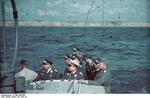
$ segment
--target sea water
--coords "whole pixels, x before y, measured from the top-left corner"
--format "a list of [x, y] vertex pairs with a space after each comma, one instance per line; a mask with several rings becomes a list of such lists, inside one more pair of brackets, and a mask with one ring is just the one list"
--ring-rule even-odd
[[[64, 63], [64, 57], [66, 53], [71, 53], [73, 48], [76, 47], [80, 48], [81, 52], [85, 54], [89, 54], [94, 57], [98, 57], [102, 56], [106, 61], [110, 68], [112, 73], [112, 93], [150, 93], [150, 59], [149, 55], [150, 49], [150, 28], [142, 27], [107, 27], [103, 28], [97, 27], [19, 27], [19, 40], [17, 58], [15, 68], [17, 72], [19, 68], [19, 61], [22, 59], [27, 59], [29, 62], [29, 67], [33, 70], [37, 71], [40, 70], [42, 60], [47, 57], [52, 59], [54, 63], [54, 67], [62, 73], [66, 66]], [[6, 32], [7, 38], [6, 36], [7, 50], [6, 48], [7, 56], [7, 61], [11, 64], [14, 52], [15, 36], [15, 27], [7, 27]]]

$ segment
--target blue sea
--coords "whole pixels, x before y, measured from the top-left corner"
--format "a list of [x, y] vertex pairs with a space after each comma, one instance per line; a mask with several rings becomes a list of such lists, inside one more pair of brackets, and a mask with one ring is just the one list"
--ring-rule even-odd
[[[62, 73], [66, 66], [63, 60], [65, 54], [71, 52], [74, 46], [80, 48], [82, 53], [89, 54], [94, 57], [98, 57], [102, 56], [107, 62], [111, 70], [112, 74], [112, 93], [150, 93], [150, 36], [150, 28], [142, 27], [107, 27], [103, 28], [97, 27], [19, 27], [19, 38], [18, 51], [15, 69], [17, 72], [19, 69], [19, 62], [22, 58], [29, 60], [29, 67], [37, 72], [41, 66], [41, 61], [46, 57], [50, 57], [54, 62], [54, 67]], [[15, 37], [15, 27], [6, 27], [7, 43], [7, 50], [6, 48], [7, 56], [7, 62], [11, 63], [14, 51]]]

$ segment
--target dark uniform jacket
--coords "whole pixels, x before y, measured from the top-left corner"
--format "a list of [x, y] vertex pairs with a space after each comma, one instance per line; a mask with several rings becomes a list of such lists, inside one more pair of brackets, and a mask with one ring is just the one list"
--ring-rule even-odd
[[86, 74], [85, 67], [81, 65], [81, 66], [78, 67], [78, 71], [82, 73], [83, 73], [85, 79], [88, 79]]
[[75, 79], [76, 80], [85, 79], [83, 73], [77, 70], [75, 73], [71, 73], [66, 70], [66, 71], [64, 72], [63, 79], [74, 80]]
[[88, 80], [88, 84], [91, 85], [100, 85], [105, 87], [106, 93], [110, 93], [111, 81], [111, 73], [109, 69], [110, 68], [106, 68], [105, 70], [98, 71], [96, 74], [96, 76], [94, 80]]
[[88, 80], [94, 80], [96, 73], [95, 69], [93, 65], [86, 64], [85, 67], [85, 72]]
[[59, 79], [60, 78], [60, 74], [56, 71], [58, 70], [54, 70], [53, 68], [47, 72], [45, 70], [41, 70], [38, 74], [37, 78], [34, 80], [33, 81], [33, 82], [41, 80], [46, 80], [55, 79]]

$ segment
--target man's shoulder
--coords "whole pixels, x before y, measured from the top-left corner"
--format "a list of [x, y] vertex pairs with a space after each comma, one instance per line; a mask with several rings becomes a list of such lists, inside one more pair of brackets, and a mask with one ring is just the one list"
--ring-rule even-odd
[[27, 71], [34, 71], [28, 68], [25, 68], [22, 70]]
[[23, 71], [28, 73], [31, 74], [38, 74], [36, 72], [28, 68], [26, 68], [22, 70], [23, 73]]
[[100, 77], [108, 77], [110, 74], [110, 70], [104, 69], [106, 70], [102, 70], [96, 73], [98, 74], [95, 76]]
[[23, 76], [21, 75], [23, 74], [27, 71], [23, 69], [21, 70], [15, 74], [15, 77]]
[[59, 73], [59, 71], [58, 70], [53, 68], [52, 71], [53, 69], [53, 73]]

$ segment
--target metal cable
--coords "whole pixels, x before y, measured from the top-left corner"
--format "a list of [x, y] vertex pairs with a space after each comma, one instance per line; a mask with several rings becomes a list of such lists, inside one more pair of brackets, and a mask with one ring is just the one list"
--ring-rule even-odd
[[18, 47], [18, 20], [15, 20], [15, 28], [16, 32], [15, 36], [16, 34], [15, 38], [16, 36], [15, 41], [15, 46], [13, 59], [12, 64], [12, 69], [14, 67], [16, 60], [17, 53]]
[[84, 26], [85, 25], [86, 25], [90, 12], [91, 9], [95, 1], [96, 0], [93, 0], [93, 1], [89, 9], [88, 10], [87, 16], [85, 22]]
[[5, 2], [2, 0], [1, 4], [2, 12], [2, 25], [3, 39], [3, 60], [2, 61], [6, 62], [6, 38], [5, 25]]
[[14, 21], [15, 27], [15, 32], [16, 30], [15, 35], [15, 43], [14, 54], [11, 68], [13, 68], [15, 64], [16, 60], [17, 53], [18, 45], [18, 16], [16, 7], [15, 2], [14, 0], [11, 0], [11, 2], [13, 10]]

